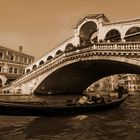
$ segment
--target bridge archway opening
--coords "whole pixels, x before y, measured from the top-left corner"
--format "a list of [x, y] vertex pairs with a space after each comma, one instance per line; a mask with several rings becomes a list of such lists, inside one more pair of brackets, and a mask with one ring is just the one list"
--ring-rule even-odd
[[65, 52], [68, 52], [76, 50], [76, 47], [71, 43], [67, 44], [67, 46], [65, 48]]
[[56, 56], [60, 55], [61, 53], [62, 55], [62, 51], [60, 50], [58, 50], [55, 55]]
[[95, 22], [91, 21], [90, 21], [88, 22], [87, 22], [81, 27], [79, 32], [80, 40], [80, 46], [86, 46], [91, 45], [91, 43], [97, 42], [97, 26]]
[[110, 42], [120, 42], [121, 40], [121, 36], [120, 32], [116, 29], [113, 29], [108, 32], [107, 33], [104, 40], [105, 42], [109, 41]]
[[33, 65], [33, 68], [31, 69], [36, 69], [37, 67], [37, 65]]
[[[60, 93], [69, 94], [80, 94], [84, 92], [90, 85], [96, 81], [105, 77], [108, 76], [116, 74], [124, 74], [128, 73], [133, 74], [140, 74], [140, 67], [135, 65], [123, 62], [116, 61], [112, 60], [84, 60], [86, 61], [81, 61], [70, 64], [63, 67], [55, 71], [46, 77], [38, 86], [35, 91], [35, 94], [55, 94]], [[115, 70], [114, 68], [115, 66]]]
[[140, 27], [133, 27], [131, 28], [127, 31], [125, 35], [125, 39], [127, 42], [140, 41]]
[[39, 65], [43, 65], [44, 63], [44, 61], [42, 59], [39, 63]]
[[47, 61], [48, 61], [54, 58], [52, 57], [51, 55], [47, 57]]
[[26, 73], [29, 73], [30, 71], [30, 69], [28, 69], [27, 68]]

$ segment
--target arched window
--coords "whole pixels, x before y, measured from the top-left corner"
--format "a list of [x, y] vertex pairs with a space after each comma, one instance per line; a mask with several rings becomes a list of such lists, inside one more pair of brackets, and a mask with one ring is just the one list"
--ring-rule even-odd
[[66, 46], [65, 51], [65, 52], [69, 52], [77, 50], [76, 49], [76, 47], [72, 45], [74, 44], [70, 43]]
[[33, 65], [33, 68], [31, 69], [36, 69], [37, 67], [37, 65]]
[[18, 72], [18, 68], [14, 68], [14, 74], [17, 74]]
[[28, 69], [27, 68], [26, 73], [29, 73], [30, 71], [30, 69]]
[[11, 53], [9, 56], [9, 60], [12, 60], [13, 62], [14, 58], [14, 57]]
[[53, 59], [53, 57], [52, 56], [48, 56], [47, 61]]
[[39, 65], [45, 64], [44, 63], [44, 61], [42, 59], [39, 63]]
[[119, 31], [115, 29], [113, 29], [109, 31], [106, 35], [104, 40], [107, 41], [113, 42], [117, 42], [121, 41], [121, 36]]
[[62, 54], [62, 51], [60, 50], [58, 50], [55, 55], [57, 56], [58, 55]]
[[125, 36], [125, 40], [128, 41], [140, 41], [140, 27], [134, 27], [130, 28], [126, 33]]
[[13, 67], [10, 67], [9, 69], [9, 73], [13, 73]]

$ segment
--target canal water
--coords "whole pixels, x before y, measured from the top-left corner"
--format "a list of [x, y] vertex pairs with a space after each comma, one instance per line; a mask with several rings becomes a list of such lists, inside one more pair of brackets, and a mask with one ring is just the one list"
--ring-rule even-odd
[[0, 116], [0, 140], [139, 140], [140, 138], [140, 95], [134, 96], [132, 96], [128, 97], [126, 101], [118, 108], [104, 112], [97, 113], [93, 114], [86, 114], [69, 117], [35, 117], [25, 116], [27, 117], [21, 116]]

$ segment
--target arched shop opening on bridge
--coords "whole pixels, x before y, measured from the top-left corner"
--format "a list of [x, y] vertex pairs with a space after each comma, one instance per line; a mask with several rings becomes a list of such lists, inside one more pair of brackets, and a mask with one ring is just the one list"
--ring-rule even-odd
[[105, 41], [113, 42], [117, 42], [121, 41], [121, 35], [119, 31], [115, 29], [111, 29], [113, 30], [108, 31], [105, 37], [104, 41], [107, 42]]
[[53, 57], [51, 55], [47, 57], [47, 61], [53, 59]]
[[88, 22], [87, 22], [83, 25], [82, 26], [80, 29], [79, 35], [80, 37], [80, 45], [83, 46], [87, 46], [94, 42], [97, 42], [97, 26], [95, 22], [91, 21], [90, 21]]
[[127, 31], [125, 35], [125, 39], [127, 42], [140, 41], [140, 27], [133, 27], [131, 28]]

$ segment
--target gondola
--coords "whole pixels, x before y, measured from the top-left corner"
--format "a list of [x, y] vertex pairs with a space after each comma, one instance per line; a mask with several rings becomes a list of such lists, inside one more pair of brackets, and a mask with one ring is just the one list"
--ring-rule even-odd
[[45, 102], [10, 102], [0, 101], [0, 115], [15, 115], [22, 116], [26, 115], [31, 116], [41, 116], [58, 115], [73, 115], [87, 113], [102, 111], [115, 108], [121, 105], [125, 100], [128, 96], [129, 95], [125, 94], [122, 97], [122, 98], [112, 100], [104, 103], [90, 104], [86, 104], [80, 105], [72, 102], [68, 102], [64, 105], [62, 105], [56, 106], [55, 104], [51, 105]]

